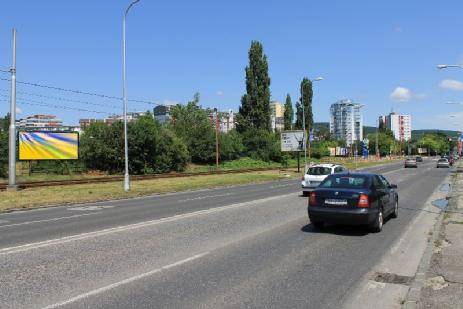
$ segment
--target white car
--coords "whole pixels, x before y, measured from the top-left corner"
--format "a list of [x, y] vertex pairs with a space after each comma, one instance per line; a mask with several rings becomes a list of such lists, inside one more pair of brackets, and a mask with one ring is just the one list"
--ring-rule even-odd
[[309, 192], [313, 191], [328, 175], [336, 173], [340, 173], [347, 172], [347, 168], [340, 165], [332, 164], [316, 164], [318, 165], [313, 165], [308, 168], [305, 174], [302, 178], [301, 184], [302, 188], [303, 196], [307, 196]]

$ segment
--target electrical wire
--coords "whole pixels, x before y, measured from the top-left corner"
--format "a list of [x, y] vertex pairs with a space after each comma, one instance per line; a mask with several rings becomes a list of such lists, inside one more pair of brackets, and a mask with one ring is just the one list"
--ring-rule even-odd
[[[110, 115], [114, 115], [114, 113], [110, 113], [106, 112], [91, 110], [86, 109], [69, 107], [60, 105], [48, 104], [49, 103], [40, 102], [30, 103], [21, 99], [18, 98], [19, 104], [20, 105], [26, 105], [39, 106], [50, 107], [60, 109], [69, 110], [73, 110], [77, 111], [94, 113]], [[0, 99], [0, 101], [9, 102], [9, 101], [4, 99]]]
[[[118, 109], [123, 107], [122, 106], [110, 105], [102, 103], [96, 103], [85, 101], [69, 99], [60, 97], [50, 96], [40, 94], [21, 91], [17, 91], [17, 94], [21, 94], [26, 95], [39, 97], [41, 98], [55, 100], [65, 102], [77, 103], [96, 106], [106, 107]], [[0, 91], [4, 92], [8, 92], [11, 90], [4, 89], [0, 89]]]
[[[22, 81], [15, 81], [19, 84], [21, 84], [36, 87], [55, 90], [59, 91], [68, 92], [85, 95], [101, 97], [102, 98], [119, 100], [123, 100], [123, 98], [104, 94], [101, 94], [90, 92], [79, 90], [69, 89], [58, 87], [53, 86], [34, 83]], [[153, 105], [159, 105], [158, 103], [149, 101], [132, 99], [128, 99], [127, 101], [139, 103], [141, 103]], [[11, 81], [10, 79], [6, 78], [0, 78], [0, 80], [7, 81]]]

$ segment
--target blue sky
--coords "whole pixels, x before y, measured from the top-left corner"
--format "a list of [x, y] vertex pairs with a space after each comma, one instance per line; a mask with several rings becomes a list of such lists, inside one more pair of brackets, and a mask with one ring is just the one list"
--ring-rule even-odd
[[[269, 60], [272, 99], [283, 102], [288, 92], [296, 102], [300, 81], [303, 76], [313, 77], [323, 76], [324, 80], [314, 85], [314, 121], [328, 121], [330, 104], [342, 98], [351, 98], [365, 105], [364, 123], [374, 125], [376, 116], [394, 110], [412, 115], [414, 128], [460, 129], [457, 122], [463, 123], [463, 105], [446, 105], [445, 101], [463, 101], [463, 70], [436, 70], [438, 63], [463, 63], [463, 3], [459, 1], [380, 1], [208, 1], [160, 1], [141, 0], [129, 15], [127, 23], [128, 98], [160, 102], [185, 102], [200, 91], [202, 106], [238, 109], [240, 98], [245, 91], [244, 72], [251, 40], [261, 40]], [[0, 69], [9, 69], [11, 54], [11, 27], [18, 29], [18, 80], [112, 95], [121, 96], [121, 14], [130, 1], [111, 0], [49, 1], [3, 1], [0, 12]], [[96, 104], [120, 105], [120, 102], [22, 85], [17, 90], [35, 95], [18, 94], [18, 98], [100, 111], [120, 113], [119, 109], [58, 101], [36, 96], [43, 95], [83, 101]], [[96, 113], [61, 110], [49, 107], [25, 105], [18, 101], [22, 117], [34, 113], [54, 113], [69, 123], [77, 123], [79, 118], [104, 116]], [[5, 100], [9, 83], [0, 80], [0, 114], [6, 113], [9, 104]], [[131, 109], [145, 110], [153, 106], [131, 102]], [[8, 74], [0, 73], [0, 77], [7, 78]]]

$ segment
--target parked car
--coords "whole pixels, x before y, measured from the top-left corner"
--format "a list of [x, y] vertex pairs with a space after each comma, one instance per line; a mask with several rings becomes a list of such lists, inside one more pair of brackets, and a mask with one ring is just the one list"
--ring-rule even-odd
[[397, 185], [391, 185], [384, 176], [376, 174], [364, 173], [344, 173], [329, 175], [320, 185], [320, 186], [310, 193], [308, 211], [308, 215], [312, 225], [316, 228], [323, 228], [325, 223], [345, 224], [354, 225], [365, 225], [370, 227], [374, 231], [379, 233], [382, 229], [384, 220], [387, 216], [398, 217], [398, 199]]
[[404, 164], [404, 168], [410, 168], [408, 167], [416, 168], [418, 167], [417, 162], [418, 161], [414, 158], [406, 158]]
[[302, 191], [304, 196], [307, 196], [309, 192], [313, 191], [327, 176], [336, 173], [340, 173], [348, 171], [344, 166], [333, 164], [318, 164], [309, 167], [304, 175], [301, 180]]
[[416, 162], [423, 162], [423, 158], [421, 156], [417, 156], [416, 158]]
[[448, 159], [444, 158], [442, 158], [437, 161], [437, 166], [435, 167], [440, 168], [448, 168], [450, 167], [450, 163], [449, 163]]

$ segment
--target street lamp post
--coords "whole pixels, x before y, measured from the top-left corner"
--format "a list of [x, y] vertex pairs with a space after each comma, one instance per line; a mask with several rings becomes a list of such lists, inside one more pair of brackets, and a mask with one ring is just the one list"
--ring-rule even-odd
[[132, 6], [139, 2], [141, 0], [136, 0], [132, 2], [127, 8], [124, 14], [123, 19], [123, 85], [122, 89], [123, 95], [123, 107], [124, 129], [124, 146], [125, 162], [124, 185], [124, 189], [127, 193], [130, 189], [130, 181], [128, 161], [128, 145], [127, 122], [127, 106], [126, 83], [126, 18]]
[[[304, 160], [305, 166], [304, 173], [307, 169], [307, 143], [306, 128], [305, 117], [304, 98], [304, 90], [302, 87], [301, 92], [301, 98], [302, 112], [303, 128], [304, 134], [303, 132], [304, 144]], [[314, 82], [323, 80], [323, 77], [318, 77], [309, 81], [313, 82], [312, 83]], [[309, 137], [308, 144], [310, 148], [310, 132], [309, 133]], [[310, 130], [310, 126], [309, 129]]]

